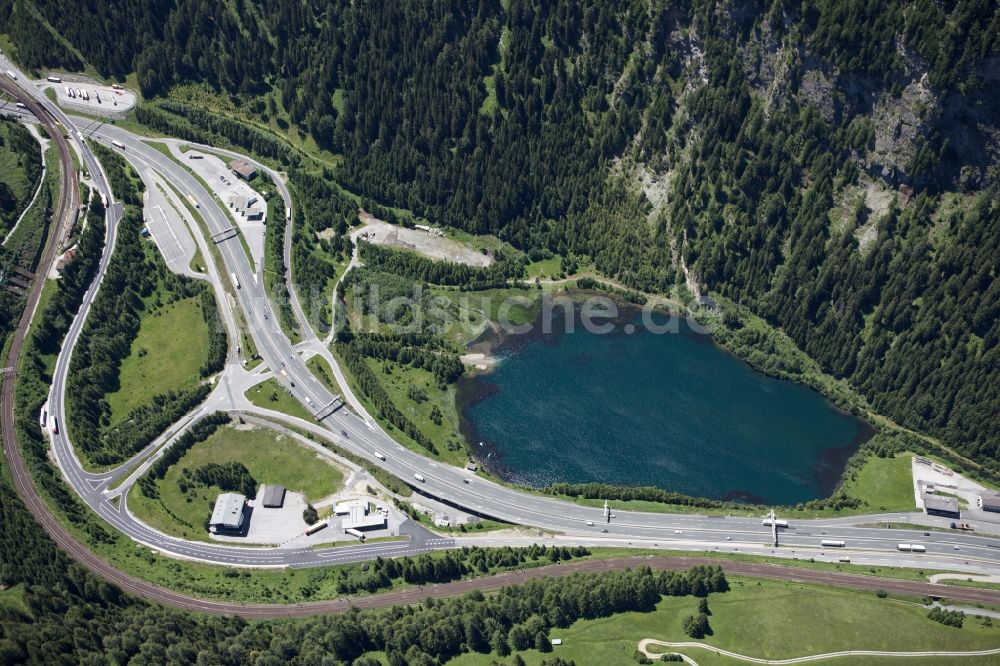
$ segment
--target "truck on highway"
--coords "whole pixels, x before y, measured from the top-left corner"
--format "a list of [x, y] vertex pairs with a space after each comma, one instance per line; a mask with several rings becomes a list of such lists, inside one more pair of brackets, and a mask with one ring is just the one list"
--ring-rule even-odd
[[925, 546], [918, 544], [911, 544], [911, 552], [922, 553], [926, 552]]
[[[234, 271], [233, 273], [232, 271], [231, 276], [234, 285], [236, 289], [241, 289], [241, 285], [239, 280]], [[282, 373], [286, 376], [287, 376], [287, 374], [283, 369]]]
[[12, 70], [8, 69], [6, 72], [7, 76], [13, 80], [17, 81], [17, 76]]
[[[778, 519], [774, 521], [777, 527], [782, 528], [788, 528], [788, 521], [783, 519]], [[762, 520], [762, 525], [767, 526], [771, 526], [772, 522], [770, 518], [766, 518]]]
[[291, 221], [291, 208], [289, 207], [290, 208], [286, 208], [286, 221]]
[[424, 483], [425, 482], [425, 478], [420, 474], [415, 472], [414, 477], [418, 482]]
[[897, 545], [897, 550], [901, 552], [909, 552], [911, 551], [912, 545], [908, 543], [901, 543]]
[[58, 423], [58, 418], [53, 415], [51, 418], [51, 422], [50, 429], [53, 434], [59, 434]]
[[112, 140], [112, 145], [117, 148], [121, 150], [125, 150], [125, 145], [123, 142], [116, 140]]
[[844, 541], [840, 540], [825, 539], [820, 542], [823, 547], [845, 547], [846, 543]]
[[387, 460], [384, 454], [378, 451], [373, 451], [373, 455], [378, 459], [383, 461]]
[[197, 209], [199, 208], [199, 205], [193, 194], [189, 194], [188, 193], [187, 198], [193, 207]]
[[964, 523], [957, 523], [953, 522], [949, 524], [951, 529], [957, 529], [965, 531], [974, 531], [974, 527], [971, 524], [963, 522]]
[[62, 83], [62, 79], [58, 77], [52, 76], [48, 76], [47, 79], [48, 82], [57, 83]]

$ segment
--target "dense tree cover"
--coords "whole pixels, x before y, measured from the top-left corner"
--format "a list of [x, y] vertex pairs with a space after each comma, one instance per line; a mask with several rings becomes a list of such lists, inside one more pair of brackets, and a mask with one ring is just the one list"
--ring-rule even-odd
[[[30, 203], [39, 184], [41, 189], [32, 209], [26, 214], [18, 230], [0, 249], [0, 272], [10, 271], [15, 266], [34, 272], [41, 256], [51, 219], [53, 194], [48, 184], [39, 182], [42, 176], [42, 159], [38, 144], [25, 127], [5, 116], [0, 116], [0, 161], [9, 168], [0, 173], [0, 240], [4, 239]], [[4, 288], [0, 290], [0, 348], [4, 348], [8, 337], [15, 328], [24, 304], [24, 296]], [[16, 173], [19, 181], [13, 180]]]
[[954, 611], [935, 607], [930, 610], [927, 617], [932, 620], [951, 627], [959, 628], [963, 627], [965, 614], [960, 611]]
[[418, 429], [414, 423], [396, 407], [375, 373], [369, 366], [364, 356], [350, 341], [339, 347], [341, 356], [357, 387], [364, 397], [372, 403], [379, 416], [432, 454], [436, 454], [438, 450], [433, 441]]
[[459, 356], [444, 346], [441, 340], [428, 335], [412, 334], [378, 334], [362, 332], [354, 335], [350, 343], [357, 352], [367, 357], [382, 360], [386, 360], [416, 368], [422, 368], [432, 372], [441, 384], [448, 384], [457, 381], [464, 369]]
[[[654, 573], [647, 568], [535, 581], [519, 587], [505, 588], [489, 599], [478, 593], [424, 604], [287, 622], [248, 622], [238, 619], [189, 614], [146, 604], [122, 594], [118, 589], [99, 580], [59, 551], [33, 520], [4, 477], [0, 479], [0, 519], [5, 527], [0, 537], [0, 584], [14, 589], [5, 596], [23, 599], [23, 606], [5, 603], [0, 618], [0, 657], [4, 663], [89, 664], [112, 662], [121, 664], [214, 663], [363, 664], [365, 652], [385, 650], [392, 665], [435, 664], [464, 652], [498, 650], [503, 654], [532, 647], [554, 627], [563, 627], [580, 618], [598, 618], [625, 611], [651, 611], [663, 595], [726, 591], [726, 579], [719, 568], [697, 568], [687, 572]], [[413, 580], [448, 580], [452, 568], [518, 562], [546, 558], [553, 549], [537, 546], [519, 551], [470, 548], [448, 554], [452, 562], [435, 567], [431, 558], [374, 561], [366, 573], [359, 564], [343, 576], [384, 574], [390, 566], [397, 576], [408, 570]]]
[[191, 470], [186, 468], [181, 471], [181, 478], [177, 481], [182, 492], [186, 492], [191, 485], [216, 486], [227, 492], [237, 492], [251, 498], [255, 497], [258, 485], [256, 481], [245, 465], [237, 461], [231, 461], [224, 463], [208, 463]]
[[360, 241], [358, 245], [360, 258], [371, 269], [437, 285], [457, 286], [464, 290], [481, 290], [508, 286], [509, 282], [523, 276], [526, 259], [524, 255], [503, 249], [498, 251], [496, 263], [484, 268], [474, 267], [464, 264], [447, 261], [436, 261], [415, 253]]
[[168, 447], [163, 452], [150, 466], [146, 473], [138, 479], [138, 486], [143, 494], [151, 498], [158, 498], [158, 490], [156, 486], [156, 480], [164, 478], [168, 469], [182, 458], [184, 454], [196, 444], [205, 440], [210, 436], [221, 426], [230, 421], [229, 416], [222, 412], [216, 412], [204, 417], [193, 424]]
[[634, 290], [620, 288], [592, 278], [581, 278], [575, 283], [578, 289], [603, 291], [614, 295], [622, 299], [635, 304], [643, 305], [647, 303], [647, 297], [643, 294]]
[[[74, 26], [53, 0], [18, 0], [32, 7], [99, 71], [120, 74], [133, 68], [148, 95], [181, 81], [204, 82], [241, 103], [273, 85], [292, 124], [344, 158], [334, 174], [344, 186], [376, 201], [475, 232], [493, 232], [536, 258], [550, 252], [591, 259], [599, 271], [636, 290], [664, 292], [684, 277], [750, 306], [821, 363], [823, 370], [850, 381], [879, 409], [983, 461], [998, 458], [997, 371], [995, 254], [997, 85], [990, 73], [999, 52], [1000, 6], [987, 0], [853, 0], [693, 1], [683, 4], [597, 0], [368, 3], [339, 0], [276, 3], [143, 0], [122, 13], [102, 1]], [[141, 108], [137, 117], [165, 131], [254, 145], [256, 151], [294, 164], [298, 157], [281, 138], [179, 102], [158, 100]], [[900, 196], [887, 217], [858, 215], [842, 227], [827, 216], [849, 187], [896, 189]], [[942, 192], [981, 192], [982, 200], [942, 213]], [[324, 274], [307, 241], [298, 251], [308, 272]], [[114, 51], [91, 36], [112, 28], [121, 36]], [[18, 48], [30, 49], [27, 29], [11, 35]], [[161, 17], [152, 26], [147, 10]]]
[[[148, 444], [169, 425], [206, 397], [211, 388], [203, 384], [184, 391], [155, 395], [150, 404], [139, 406], [112, 428], [110, 408], [104, 396], [119, 389], [119, 371], [123, 360], [129, 356], [132, 344], [139, 331], [141, 315], [180, 299], [190, 297], [213, 300], [212, 294], [203, 283], [169, 272], [161, 257], [141, 236], [142, 216], [136, 205], [140, 200], [138, 187], [129, 167], [109, 150], [98, 147], [99, 154], [117, 195], [126, 203], [125, 212], [119, 224], [115, 249], [90, 313], [74, 349], [67, 386], [67, 425], [78, 448], [96, 464], [118, 463]], [[209, 356], [201, 371], [207, 373], [220, 369], [225, 359], [227, 340], [215, 307], [202, 311], [210, 330]]]
[[[9, 169], [0, 175], [0, 233], [5, 237], [32, 198], [40, 180], [43, 166], [39, 145], [25, 127], [4, 114], [0, 119], [0, 155]], [[20, 172], [23, 183], [20, 193], [11, 187], [10, 178], [16, 172]]]

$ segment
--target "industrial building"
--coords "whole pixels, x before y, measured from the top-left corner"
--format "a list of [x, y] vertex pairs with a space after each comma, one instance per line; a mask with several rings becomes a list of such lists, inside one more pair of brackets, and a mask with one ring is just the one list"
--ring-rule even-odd
[[359, 499], [336, 503], [334, 510], [334, 514], [346, 516], [342, 519], [342, 529], [356, 529], [360, 530], [386, 527], [387, 513], [366, 500]]
[[217, 498], [209, 524], [210, 532], [227, 531], [236, 531], [242, 529], [244, 520], [243, 509], [247, 499], [244, 495], [236, 493], [223, 493]]
[[260, 488], [259, 497], [262, 498], [261, 503], [264, 508], [282, 508], [286, 490], [282, 485], [265, 485]]
[[1000, 512], [1000, 494], [994, 493], [988, 493], [980, 496], [978, 500], [978, 505], [983, 511]]
[[924, 507], [927, 514], [953, 518], [960, 518], [959, 504], [957, 499], [950, 497], [946, 497], [929, 495], [925, 495], [923, 499], [924, 501]]
[[235, 159], [230, 162], [228, 166], [234, 174], [246, 181], [251, 181], [256, 176], [257, 172], [255, 167], [244, 160]]

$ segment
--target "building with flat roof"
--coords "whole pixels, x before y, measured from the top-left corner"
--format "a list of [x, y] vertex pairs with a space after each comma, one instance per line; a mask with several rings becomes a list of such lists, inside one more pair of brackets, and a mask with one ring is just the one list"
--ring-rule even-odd
[[258, 495], [263, 499], [261, 500], [263, 508], [282, 508], [286, 490], [282, 485], [263, 485]]
[[247, 208], [244, 213], [247, 220], [250, 221], [258, 221], [263, 219], [263, 210], [259, 208]]
[[342, 524], [343, 529], [362, 529], [384, 528], [387, 521], [387, 514], [365, 500], [349, 500], [351, 501], [340, 502], [335, 505], [334, 511], [336, 515], [343, 515]]
[[242, 528], [244, 519], [243, 510], [246, 500], [244, 495], [236, 493], [223, 493], [217, 498], [209, 524], [210, 531], [215, 532], [222, 530], [238, 530]]
[[234, 159], [228, 165], [234, 174], [246, 181], [251, 181], [256, 176], [257, 172], [255, 167], [244, 160]]
[[960, 513], [958, 501], [956, 498], [940, 496], [936, 495], [932, 496], [924, 495], [924, 506], [925, 510], [928, 515], [935, 515], [953, 518], [960, 518]]
[[1000, 494], [994, 493], [985, 493], [979, 497], [978, 502], [979, 507], [984, 511], [996, 512], [1000, 512]]

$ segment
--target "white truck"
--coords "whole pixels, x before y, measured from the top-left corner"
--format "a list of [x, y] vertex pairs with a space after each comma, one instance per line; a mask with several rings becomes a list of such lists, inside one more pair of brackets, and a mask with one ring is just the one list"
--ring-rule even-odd
[[837, 547], [842, 548], [846, 546], [845, 542], [841, 540], [823, 539], [820, 544], [824, 547]]
[[[782, 528], [788, 528], [789, 525], [787, 520], [781, 519], [776, 519], [774, 522], [777, 527]], [[767, 526], [771, 526], [773, 521], [769, 518], [764, 518], [761, 525]]]
[[125, 145], [123, 142], [116, 140], [112, 140], [112, 145], [117, 148], [124, 151], [125, 149]]
[[6, 73], [10, 79], [17, 81], [17, 76], [12, 70], [8, 69]]
[[382, 453], [378, 451], [373, 451], [373, 453], [374, 457], [380, 460], [385, 461], [386, 459], [385, 455]]
[[236, 272], [232, 272], [231, 275], [232, 280], [234, 285], [236, 289], [241, 289], [241, 284], [238, 278], [235, 273]]
[[418, 482], [423, 483], [425, 482], [425, 478], [420, 474], [415, 472], [414, 477]]
[[60, 77], [52, 76], [48, 76], [47, 79], [48, 82], [57, 83], [62, 83], [62, 79]]

